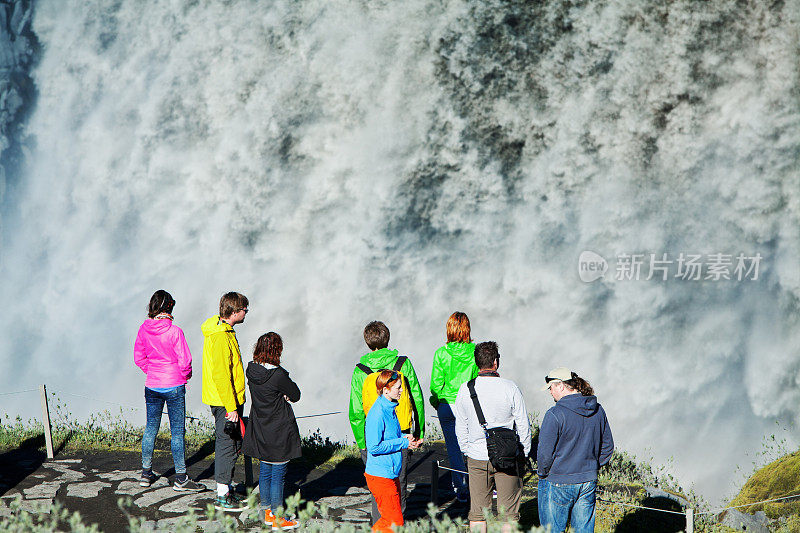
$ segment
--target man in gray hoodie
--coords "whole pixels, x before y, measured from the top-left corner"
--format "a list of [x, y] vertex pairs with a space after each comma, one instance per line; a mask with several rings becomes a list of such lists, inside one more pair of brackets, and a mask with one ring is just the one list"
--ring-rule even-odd
[[545, 413], [540, 429], [537, 457], [539, 482], [538, 489], [538, 507], [541, 526], [550, 527], [553, 533], [559, 533], [566, 530], [568, 519], [575, 533], [593, 533], [595, 521], [595, 494], [599, 467], [609, 462], [614, 446], [611, 431], [604, 411], [588, 382], [566, 368], [560, 367], [551, 371], [545, 378], [545, 385], [541, 390], [549, 390], [556, 404]]

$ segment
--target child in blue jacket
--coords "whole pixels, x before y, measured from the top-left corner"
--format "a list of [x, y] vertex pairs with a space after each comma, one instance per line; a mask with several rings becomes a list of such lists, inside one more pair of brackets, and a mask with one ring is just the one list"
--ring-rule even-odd
[[422, 443], [421, 439], [415, 440], [412, 435], [402, 435], [395, 409], [402, 392], [402, 381], [398, 372], [385, 370], [377, 377], [376, 386], [379, 396], [368, 412], [365, 424], [365, 437], [367, 449], [367, 457], [365, 475], [368, 487], [376, 501], [380, 517], [372, 527], [372, 532], [391, 532], [391, 525], [404, 525], [400, 501], [399, 477], [402, 461], [400, 450], [407, 448], [416, 449]]

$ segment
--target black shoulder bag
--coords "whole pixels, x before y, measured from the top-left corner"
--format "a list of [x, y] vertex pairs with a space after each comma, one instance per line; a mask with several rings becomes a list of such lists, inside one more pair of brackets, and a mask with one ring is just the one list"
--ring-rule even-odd
[[524, 458], [523, 449], [516, 431], [505, 427], [486, 428], [487, 423], [479, 403], [475, 387], [475, 379], [471, 379], [467, 384], [477, 416], [485, 434], [489, 460], [496, 470], [511, 475], [520, 475], [520, 466]]

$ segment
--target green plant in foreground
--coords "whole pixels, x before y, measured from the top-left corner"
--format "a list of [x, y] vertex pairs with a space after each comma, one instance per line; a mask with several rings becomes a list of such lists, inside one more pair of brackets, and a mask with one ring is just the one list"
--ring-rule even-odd
[[[118, 499], [118, 506], [127, 516], [129, 533], [162, 532], [193, 533], [201, 527], [204, 532], [221, 533], [234, 533], [242, 529], [239, 521], [231, 515], [218, 511], [210, 503], [202, 513], [190, 508], [187, 513], [176, 520], [155, 524], [131, 513], [131, 497]], [[71, 514], [56, 502], [53, 506], [43, 506], [30, 511], [21, 508], [21, 497], [11, 502], [10, 515], [0, 519], [0, 532], [26, 533], [31, 532], [53, 532], [66, 529], [80, 533], [99, 533], [95, 525], [86, 526], [77, 512]], [[338, 522], [330, 518], [327, 506], [303, 501], [298, 493], [287, 498], [285, 514], [295, 516], [300, 521], [302, 530], [311, 533], [331, 533], [335, 531], [345, 533], [366, 533], [370, 531], [369, 525]], [[436, 508], [430, 503], [426, 517], [407, 523], [397, 531], [409, 533], [456, 533], [464, 530], [465, 522], [459, 518], [454, 520], [446, 516], [438, 517]], [[248, 508], [241, 516], [243, 526], [250, 528], [260, 528], [264, 531], [269, 530], [260, 519], [262, 515], [257, 506], [256, 495], [252, 492], [248, 500]], [[492, 533], [500, 533], [503, 529], [503, 517], [487, 516], [487, 530]], [[544, 528], [533, 528], [527, 531], [534, 533], [545, 533]], [[521, 531], [518, 527], [512, 527], [512, 531]], [[276, 514], [281, 515], [282, 507]]]
[[52, 505], [34, 504], [32, 511], [22, 509], [23, 503], [22, 499], [19, 495], [9, 503], [10, 516], [0, 517], [0, 532], [26, 533], [31, 532], [51, 532], [63, 530], [64, 525], [69, 526], [69, 530], [75, 533], [99, 533], [97, 526], [93, 524], [88, 526], [83, 523], [80, 513], [76, 512], [71, 513], [57, 501]]

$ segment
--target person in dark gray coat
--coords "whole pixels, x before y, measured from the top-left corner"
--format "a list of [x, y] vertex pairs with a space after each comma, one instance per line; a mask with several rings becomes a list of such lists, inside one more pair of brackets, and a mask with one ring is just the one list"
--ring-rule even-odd
[[259, 487], [261, 506], [265, 511], [265, 522], [275, 530], [296, 528], [298, 522], [276, 517], [274, 513], [284, 504], [283, 490], [288, 461], [301, 456], [301, 441], [297, 424], [290, 402], [297, 402], [301, 395], [299, 388], [280, 363], [283, 346], [281, 337], [276, 332], [269, 332], [259, 337], [254, 350], [253, 361], [248, 364], [246, 374], [249, 384], [251, 403], [250, 417], [243, 441], [243, 453], [260, 460]]

